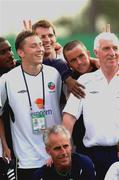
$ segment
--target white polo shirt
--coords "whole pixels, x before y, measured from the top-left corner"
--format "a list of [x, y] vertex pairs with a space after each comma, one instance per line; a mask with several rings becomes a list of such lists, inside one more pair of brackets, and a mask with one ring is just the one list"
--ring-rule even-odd
[[85, 74], [81, 76], [78, 80], [79, 82], [85, 86], [86, 97], [81, 99], [76, 98], [76, 97], [71, 94], [63, 111], [73, 115], [74, 116], [78, 119], [82, 112], [83, 114], [84, 122], [86, 130], [85, 135], [83, 140], [84, 144], [86, 147], [99, 146], [111, 146], [116, 145], [119, 140], [119, 72], [114, 76], [110, 83], [108, 83], [101, 70], [100, 68], [99, 70], [98, 70], [94, 72]]
[[105, 177], [104, 180], [119, 180], [119, 162], [116, 162], [112, 164], [107, 172]]

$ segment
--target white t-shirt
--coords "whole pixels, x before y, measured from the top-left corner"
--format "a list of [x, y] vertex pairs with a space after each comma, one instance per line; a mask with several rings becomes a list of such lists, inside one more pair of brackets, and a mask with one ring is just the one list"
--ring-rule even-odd
[[2, 149], [1, 138], [0, 141], [0, 157], [2, 157]]
[[[5, 83], [6, 81], [7, 87], [7, 91], [9, 99], [9, 103], [14, 113], [15, 120], [14, 124], [11, 120], [11, 129], [13, 141], [13, 145], [16, 156], [18, 158], [19, 162], [19, 168], [34, 168], [41, 167], [45, 162], [48, 158], [48, 154], [46, 153], [44, 144], [42, 136], [42, 134], [33, 134], [32, 127], [30, 112], [30, 107], [27, 90], [26, 87], [21, 69], [21, 66], [18, 66], [6, 74], [3, 75], [0, 79], [0, 98], [3, 106], [6, 99]], [[43, 65], [44, 82], [45, 96], [45, 107], [46, 121], [47, 127], [51, 126], [54, 124], [60, 124], [61, 122], [61, 116], [60, 112], [59, 103], [61, 88], [62, 81], [59, 72], [54, 68], [49, 66]], [[38, 110], [38, 105], [36, 102], [37, 99], [43, 99], [43, 92], [42, 73], [40, 72], [37, 76], [33, 76], [26, 73], [25, 74], [26, 79], [30, 96], [31, 103], [32, 105], [33, 111]], [[1, 112], [2, 115], [2, 109], [0, 112]]]
[[112, 146], [117, 144], [119, 140], [119, 72], [114, 76], [110, 83], [108, 83], [101, 70], [97, 70], [97, 71], [83, 75], [77, 80], [86, 87], [85, 91], [86, 95], [86, 97], [81, 99], [77, 99], [74, 95], [71, 94], [69, 98], [63, 111], [75, 116], [77, 120], [81, 114], [82, 112], [83, 114], [84, 121], [85, 127], [86, 128], [85, 135], [83, 141], [85, 146], [87, 147], [98, 146]]
[[104, 180], [119, 180], [119, 162], [116, 162], [112, 164], [107, 172], [105, 177]]

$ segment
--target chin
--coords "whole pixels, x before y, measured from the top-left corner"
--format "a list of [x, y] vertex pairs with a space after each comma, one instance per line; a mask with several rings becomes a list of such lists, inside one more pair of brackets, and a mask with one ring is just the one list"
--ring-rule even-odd
[[61, 162], [62, 166], [64, 167], [69, 165], [70, 164], [70, 160], [65, 160]]
[[79, 71], [79, 73], [83, 75], [84, 74], [88, 71]]

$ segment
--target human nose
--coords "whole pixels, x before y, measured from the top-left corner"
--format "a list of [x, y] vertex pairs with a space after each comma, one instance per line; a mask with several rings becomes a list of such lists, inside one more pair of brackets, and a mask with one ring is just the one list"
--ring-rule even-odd
[[44, 52], [45, 51], [43, 45], [38, 45], [37, 50], [41, 52]]
[[81, 64], [81, 60], [78, 56], [76, 59], [78, 64]]
[[61, 152], [64, 153], [66, 152], [66, 149], [63, 147], [61, 147]]
[[50, 42], [50, 37], [48, 35], [46, 36], [45, 37], [44, 41]]
[[112, 48], [111, 48], [109, 53], [110, 53], [111, 56], [115, 56], [116, 53], [114, 49]]

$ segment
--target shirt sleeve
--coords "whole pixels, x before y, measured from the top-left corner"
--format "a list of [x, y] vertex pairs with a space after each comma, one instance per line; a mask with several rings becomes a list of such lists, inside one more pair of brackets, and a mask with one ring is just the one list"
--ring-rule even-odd
[[107, 172], [107, 173], [104, 180], [113, 180], [111, 179], [118, 180], [119, 178], [119, 162], [115, 162], [115, 163], [111, 165], [111, 166]]
[[58, 59], [57, 61], [56, 59], [56, 67], [60, 74], [63, 82], [64, 81], [68, 78], [68, 77], [72, 75], [72, 71], [69, 67], [67, 63], [66, 63], [62, 60]]
[[82, 100], [77, 98], [78, 97], [76, 97], [71, 93], [63, 110], [63, 112], [64, 112], [68, 113], [72, 115], [77, 119], [79, 118], [82, 112]]
[[6, 75], [4, 75], [0, 77], [0, 115], [2, 115], [5, 103], [7, 99], [6, 92], [6, 84], [5, 86], [6, 82]]
[[60, 74], [62, 79], [62, 81], [66, 80], [68, 77], [72, 75], [72, 71], [69, 67], [68, 64], [61, 59], [55, 59], [49, 60], [51, 59], [45, 59], [43, 62], [43, 64], [51, 66], [57, 69], [57, 70]]

